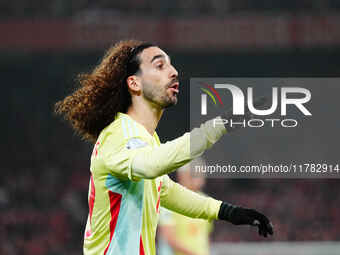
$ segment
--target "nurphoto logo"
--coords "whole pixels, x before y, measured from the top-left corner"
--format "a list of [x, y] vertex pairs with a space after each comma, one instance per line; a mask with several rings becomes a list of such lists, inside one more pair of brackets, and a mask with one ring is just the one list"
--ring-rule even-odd
[[[271, 106], [259, 110], [256, 106], [256, 99], [254, 99], [252, 86], [247, 88], [247, 101], [243, 92], [238, 86], [231, 84], [214, 84], [214, 86], [206, 85], [207, 89], [201, 88], [204, 93], [201, 94], [201, 115], [207, 115], [208, 110], [207, 103], [207, 95], [209, 96], [215, 105], [217, 105], [215, 97], [216, 95], [220, 106], [223, 106], [223, 102], [217, 89], [230, 92], [232, 96], [232, 115], [238, 118], [224, 119], [216, 118], [214, 124], [226, 124], [232, 127], [239, 125], [242, 127], [247, 127], [260, 128], [269, 125], [270, 127], [274, 127], [278, 126], [286, 128], [298, 126], [298, 120], [293, 118], [286, 118], [287, 115], [287, 104], [297, 108], [304, 116], [310, 116], [313, 114], [306, 108], [305, 104], [311, 100], [311, 93], [308, 89], [300, 87], [281, 87], [280, 89], [277, 87], [272, 87], [272, 96], [271, 100], [267, 98], [267, 102], [271, 102]], [[280, 110], [280, 116], [284, 116], [285, 118], [267, 118], [263, 119], [257, 118], [239, 118], [248, 114], [260, 116], [270, 116]], [[280, 108], [279, 105], [279, 91], [280, 93]], [[247, 111], [245, 108], [245, 100], [247, 105]]]

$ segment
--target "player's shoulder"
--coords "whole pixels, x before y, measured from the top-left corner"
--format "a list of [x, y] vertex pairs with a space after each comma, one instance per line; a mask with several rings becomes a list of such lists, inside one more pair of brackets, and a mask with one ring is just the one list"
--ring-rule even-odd
[[[117, 147], [123, 145], [130, 149], [137, 148], [146, 146], [148, 142], [149, 137], [148, 136], [143, 129], [140, 124], [136, 123], [129, 115], [122, 113], [118, 113], [114, 121], [103, 130], [100, 135], [99, 139], [103, 143], [108, 140], [113, 141]], [[111, 139], [106, 139], [109, 138]]]

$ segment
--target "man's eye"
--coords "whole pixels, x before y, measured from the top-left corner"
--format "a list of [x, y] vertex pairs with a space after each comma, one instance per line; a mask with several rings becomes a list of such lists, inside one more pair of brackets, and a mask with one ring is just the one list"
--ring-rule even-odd
[[156, 67], [159, 69], [162, 69], [164, 65], [163, 63], [160, 63], [159, 65], [158, 63]]

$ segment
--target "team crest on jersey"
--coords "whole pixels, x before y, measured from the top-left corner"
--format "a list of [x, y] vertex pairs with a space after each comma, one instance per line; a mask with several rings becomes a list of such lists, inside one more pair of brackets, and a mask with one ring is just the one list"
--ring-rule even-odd
[[128, 149], [134, 149], [141, 148], [147, 146], [147, 143], [144, 141], [138, 138], [132, 138], [127, 142], [126, 147]]

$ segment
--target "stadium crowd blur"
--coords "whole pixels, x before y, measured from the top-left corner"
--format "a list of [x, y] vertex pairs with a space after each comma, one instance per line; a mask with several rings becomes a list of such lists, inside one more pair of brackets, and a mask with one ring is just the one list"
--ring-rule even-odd
[[[1, 151], [3, 157], [0, 184], [0, 254], [12, 255], [19, 254], [35, 255], [80, 254], [82, 249], [82, 239], [88, 213], [87, 200], [89, 177], [89, 158], [91, 150], [90, 145], [80, 141], [78, 137], [70, 135], [71, 130], [51, 116], [53, 103], [64, 95], [64, 90], [59, 88], [59, 84], [65, 82], [61, 76], [70, 77], [80, 70], [84, 70], [90, 62], [79, 59], [77, 68], [72, 67], [72, 57], [39, 61], [33, 56], [29, 56], [32, 60], [22, 63], [33, 66], [27, 69], [21, 67], [16, 63], [26, 58], [18, 57], [12, 61], [8, 54], [0, 62], [5, 74], [5, 83], [14, 84], [20, 89], [20, 93], [9, 86], [4, 86], [3, 93], [7, 95], [9, 105], [2, 106], [2, 114], [9, 122], [0, 128], [6, 136]], [[336, 180], [296, 180], [282, 179], [278, 180], [254, 179], [244, 180], [208, 179], [205, 192], [225, 201], [259, 209], [271, 218], [276, 230], [275, 241], [340, 240], [340, 212], [338, 190], [340, 182]], [[131, 12], [131, 5], [137, 14], [202, 15], [222, 14], [240, 11], [300, 11], [304, 10], [315, 11], [326, 10], [335, 11], [340, 8], [340, 1], [335, 0], [319, 1], [272, 1], [268, 0], [256, 1], [245, 0], [179, 1], [120, 0], [116, 1], [103, 0], [92, 2], [88, 0], [20, 1], [14, 0], [0, 2], [0, 20], [22, 18], [71, 17], [83, 11], [103, 10], [115, 12]], [[226, 223], [217, 223], [211, 241], [252, 241], [261, 240], [254, 231], [249, 231], [248, 227], [238, 228]], [[31, 70], [46, 72], [34, 77]], [[71, 137], [68, 141], [64, 141], [65, 137]], [[13, 128], [19, 123], [20, 127]], [[46, 63], [52, 68], [47, 68]], [[49, 83], [48, 87], [43, 85]]]
[[315, 12], [336, 10], [340, 8], [340, 2], [337, 0], [304, 0], [296, 1], [292, 0], [280, 1], [261, 0], [256, 2], [249, 0], [212, 0], [208, 1], [200, 0], [178, 1], [180, 0], [171, 1], [161, 0], [163, 1], [140, 0], [118, 0], [114, 1], [108, 0], [99, 0], [94, 2], [89, 0], [75, 0], [71, 1], [65, 0], [59, 0], [47, 1], [39, 0], [31, 1], [27, 0], [21, 1], [16, 0], [14, 1], [1, 1], [0, 6], [0, 18], [35, 17], [46, 17], [53, 18], [73, 16], [76, 12], [89, 11], [117, 12], [140, 15], [174, 15], [178, 16], [203, 15], [224, 15], [228, 13], [261, 11], [280, 12], [301, 12], [310, 11]]

